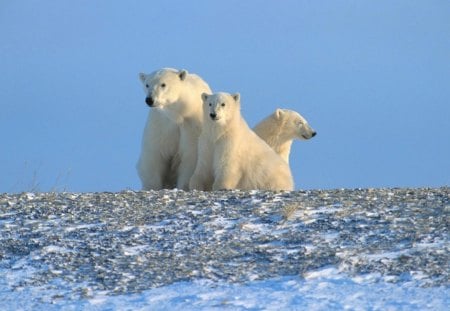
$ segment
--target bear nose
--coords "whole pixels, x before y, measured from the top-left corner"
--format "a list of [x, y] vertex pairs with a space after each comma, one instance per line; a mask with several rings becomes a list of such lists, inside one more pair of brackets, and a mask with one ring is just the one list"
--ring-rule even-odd
[[148, 106], [152, 107], [154, 103], [153, 99], [151, 98], [153, 97], [146, 97], [145, 101]]
[[217, 115], [215, 114], [217, 113], [210, 113], [210, 117], [213, 119], [215, 119]]
[[312, 137], [316, 136], [317, 133], [318, 132], [314, 131], [311, 136]]

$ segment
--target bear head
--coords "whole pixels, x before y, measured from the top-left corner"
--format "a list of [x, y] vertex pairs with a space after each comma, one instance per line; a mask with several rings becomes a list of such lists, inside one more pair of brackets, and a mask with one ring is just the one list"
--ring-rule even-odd
[[281, 130], [280, 132], [285, 135], [287, 139], [292, 139], [296, 138], [301, 140], [305, 140], [310, 139], [316, 135], [316, 131], [309, 125], [305, 118], [298, 113], [294, 111], [286, 109], [277, 109], [273, 116], [278, 126]]
[[202, 93], [204, 120], [208, 120], [216, 124], [221, 125], [225, 125], [231, 119], [236, 117], [236, 114], [240, 114], [240, 93], [230, 94], [222, 92], [219, 92], [211, 95], [206, 93]]
[[170, 68], [165, 68], [149, 74], [141, 73], [140, 72], [139, 77], [143, 85], [146, 96], [145, 101], [148, 106], [156, 108], [163, 108], [166, 106], [178, 101], [182, 89], [182, 85], [189, 73], [185, 70], [178, 70]]

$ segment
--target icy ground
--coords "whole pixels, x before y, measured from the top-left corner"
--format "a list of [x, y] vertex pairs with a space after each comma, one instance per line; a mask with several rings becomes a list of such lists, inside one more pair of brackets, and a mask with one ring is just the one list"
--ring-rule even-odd
[[449, 225], [450, 221], [450, 187], [435, 189], [369, 189], [285, 192], [219, 192], [211, 193], [178, 191], [102, 193], [44, 193], [0, 194], [0, 310], [125, 310], [222, 309], [233, 310], [260, 309], [283, 310], [289, 309], [312, 310], [447, 310], [450, 303], [449, 277], [450, 271]]

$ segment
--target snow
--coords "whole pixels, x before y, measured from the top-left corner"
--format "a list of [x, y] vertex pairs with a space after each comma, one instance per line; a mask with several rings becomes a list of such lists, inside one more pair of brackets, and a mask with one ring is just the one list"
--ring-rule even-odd
[[235, 284], [224, 282], [215, 282], [203, 279], [186, 282], [179, 282], [142, 292], [122, 295], [112, 295], [107, 291], [98, 291], [89, 293], [90, 299], [72, 300], [57, 300], [58, 290], [51, 291], [36, 287], [28, 287], [16, 292], [8, 290], [4, 283], [0, 281], [0, 299], [3, 303], [2, 310], [88, 310], [208, 310], [214, 309], [237, 310], [381, 310], [447, 310], [450, 303], [450, 292], [446, 287], [423, 288], [414, 283], [399, 285], [379, 280], [379, 275], [369, 275], [352, 278], [341, 273], [332, 267], [308, 273], [303, 279], [297, 276], [286, 276], [265, 280], [248, 282], [244, 284]]

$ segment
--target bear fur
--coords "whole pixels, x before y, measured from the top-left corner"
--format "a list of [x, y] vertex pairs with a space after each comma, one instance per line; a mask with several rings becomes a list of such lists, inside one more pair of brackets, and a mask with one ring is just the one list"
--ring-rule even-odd
[[190, 189], [207, 190], [234, 189], [249, 190], [253, 189], [270, 190], [294, 190], [292, 175], [288, 164], [251, 130], [241, 115], [240, 110], [240, 94], [217, 93], [212, 95], [202, 94], [204, 115], [203, 128], [199, 140], [197, 166], [190, 182]]
[[253, 129], [256, 134], [261, 138], [273, 149], [289, 164], [289, 157], [292, 143], [294, 139], [306, 140], [310, 139], [316, 135], [316, 131], [309, 125], [305, 118], [298, 113], [294, 111], [286, 109], [276, 109], [276, 111], [256, 125]]
[[[151, 110], [149, 112], [146, 124], [144, 129], [141, 146], [141, 153], [136, 166], [143, 190], [157, 190], [174, 188], [176, 184], [177, 174], [177, 170], [179, 162], [178, 156], [179, 140], [179, 127], [159, 110]], [[141, 77], [142, 81], [145, 82], [145, 77]]]
[[[155, 132], [148, 139], [144, 137], [145, 145], [150, 146], [149, 150], [157, 150], [161, 148], [161, 153], [153, 159], [149, 158], [156, 153], [143, 150], [138, 165], [146, 172], [139, 175], [145, 178], [156, 173], [159, 177], [149, 179], [162, 180], [162, 186], [171, 188], [171, 182], [179, 189], [187, 190], [189, 186], [189, 181], [194, 171], [197, 158], [197, 145], [202, 126], [203, 117], [201, 93], [211, 93], [211, 89], [205, 81], [197, 75], [189, 73], [185, 70], [180, 70], [165, 68], [148, 75], [140, 74], [146, 94], [146, 102], [152, 109], [152, 117], [148, 119], [147, 130]], [[174, 148], [165, 146], [174, 144]], [[156, 163], [162, 159], [160, 166]], [[144, 187], [148, 182], [143, 182]], [[149, 134], [145, 130], [144, 135]], [[156, 125], [151, 125], [152, 121]], [[162, 127], [161, 131], [158, 126]]]

